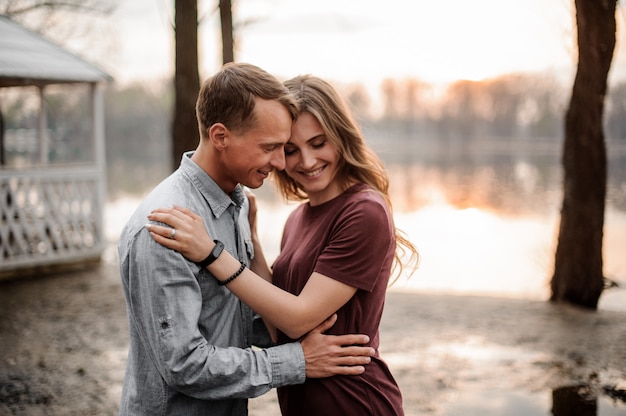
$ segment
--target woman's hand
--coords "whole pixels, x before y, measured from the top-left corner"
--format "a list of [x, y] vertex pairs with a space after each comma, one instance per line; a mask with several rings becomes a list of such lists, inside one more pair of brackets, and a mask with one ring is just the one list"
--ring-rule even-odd
[[172, 208], [157, 208], [148, 215], [148, 220], [164, 223], [170, 226], [169, 227], [153, 224], [147, 224], [146, 227], [153, 239], [164, 246], [179, 252], [189, 260], [195, 262], [201, 261], [207, 257], [215, 245], [212, 238], [207, 232], [202, 218], [189, 209], [181, 207], [175, 206]]

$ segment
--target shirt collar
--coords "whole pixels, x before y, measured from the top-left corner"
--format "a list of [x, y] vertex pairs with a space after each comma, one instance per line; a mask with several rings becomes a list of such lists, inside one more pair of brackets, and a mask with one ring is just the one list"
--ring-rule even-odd
[[180, 167], [183, 172], [190, 180], [203, 196], [216, 218], [219, 218], [228, 208], [231, 204], [240, 207], [243, 205], [245, 196], [241, 184], [237, 186], [230, 195], [226, 194], [205, 171], [200, 168], [191, 158], [194, 152], [190, 151], [183, 154]]

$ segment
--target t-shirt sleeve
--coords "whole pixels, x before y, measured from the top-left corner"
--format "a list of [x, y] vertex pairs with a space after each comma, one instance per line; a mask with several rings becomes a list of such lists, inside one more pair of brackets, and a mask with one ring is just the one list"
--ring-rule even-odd
[[315, 271], [356, 288], [371, 291], [374, 287], [382, 271], [390, 267], [395, 247], [394, 228], [390, 213], [383, 201], [379, 201], [372, 198], [366, 198], [349, 205], [338, 217], [329, 236], [329, 240], [318, 260], [315, 267]]

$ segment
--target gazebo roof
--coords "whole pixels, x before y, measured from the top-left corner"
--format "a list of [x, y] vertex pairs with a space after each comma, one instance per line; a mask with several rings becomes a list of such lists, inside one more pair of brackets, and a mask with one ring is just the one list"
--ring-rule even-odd
[[91, 83], [112, 80], [112, 77], [105, 72], [38, 34], [27, 29], [5, 16], [0, 15], [0, 87], [55, 84], [60, 83]]

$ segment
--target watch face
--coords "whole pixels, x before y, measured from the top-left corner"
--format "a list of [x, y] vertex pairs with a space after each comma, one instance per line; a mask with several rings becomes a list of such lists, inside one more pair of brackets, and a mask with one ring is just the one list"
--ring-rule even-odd
[[218, 240], [214, 240], [215, 244], [215, 245], [211, 252], [205, 259], [200, 262], [196, 263], [201, 267], [204, 268], [213, 263], [219, 256], [222, 252], [224, 248], [224, 246], [222, 242]]

